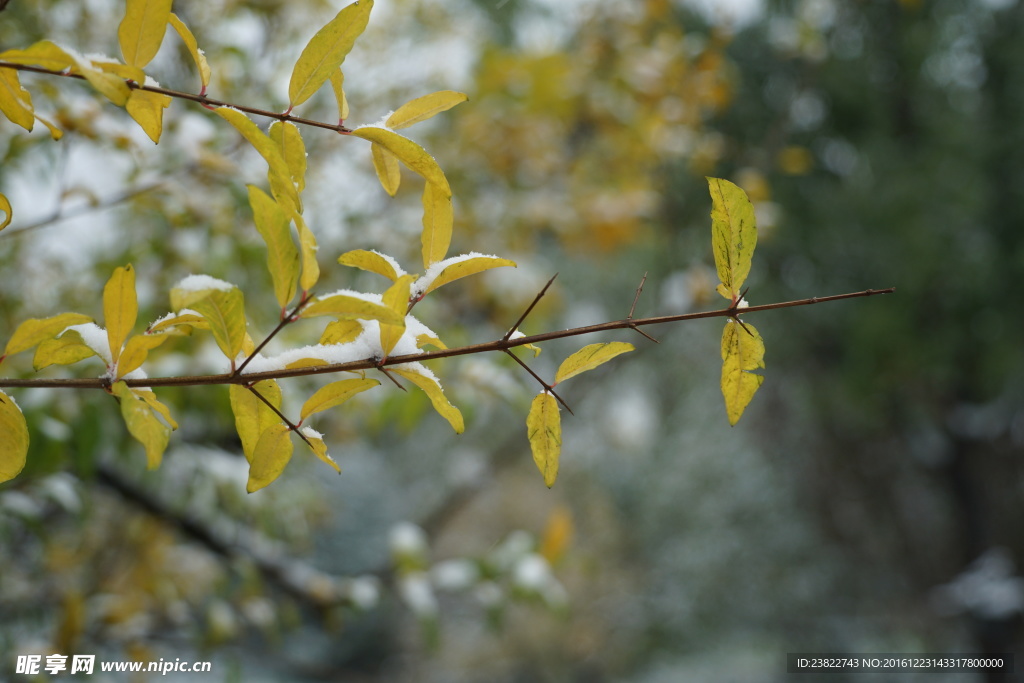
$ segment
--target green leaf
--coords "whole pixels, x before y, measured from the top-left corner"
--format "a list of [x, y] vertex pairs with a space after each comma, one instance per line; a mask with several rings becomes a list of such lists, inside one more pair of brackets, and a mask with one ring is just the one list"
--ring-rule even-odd
[[293, 69], [289, 85], [289, 110], [302, 103], [318, 90], [341, 65], [357, 39], [365, 31], [374, 0], [359, 0], [343, 9], [310, 40], [303, 50]]
[[750, 271], [752, 257], [757, 241], [757, 231], [753, 207], [743, 190], [727, 180], [707, 177], [712, 200], [712, 224], [713, 250], [718, 274], [723, 287], [717, 290], [734, 304], [740, 301], [742, 286]]
[[303, 421], [310, 415], [327, 410], [341, 404], [357, 394], [379, 385], [381, 383], [374, 379], [365, 378], [361, 379], [351, 379], [336, 381], [322, 387], [318, 390], [304, 403], [300, 415], [300, 420]]
[[29, 442], [29, 433], [26, 421], [22, 413], [11, 397], [0, 390], [0, 483], [11, 480], [19, 474], [26, 464]]
[[352, 250], [340, 256], [338, 260], [339, 264], [358, 268], [384, 276], [393, 282], [405, 274], [392, 258], [375, 251], [361, 250]]
[[259, 129], [243, 112], [227, 107], [218, 107], [214, 111], [239, 131], [264, 159], [268, 164], [271, 189], [275, 197], [282, 205], [288, 213], [301, 213], [301, 202], [296, 188], [291, 179], [291, 173], [279, 146]]
[[4, 356], [12, 355], [30, 349], [47, 340], [55, 337], [68, 327], [93, 321], [91, 317], [77, 313], [65, 313], [42, 319], [31, 318], [24, 321], [19, 325], [5, 347]]
[[211, 70], [204, 54], [198, 47], [197, 41], [191, 31], [180, 19], [176, 14], [170, 13], [168, 19], [171, 26], [176, 30], [192, 57], [198, 69], [201, 81], [203, 92], [209, 84], [211, 75]]
[[11, 121], [29, 131], [33, 129], [35, 120], [33, 107], [30, 93], [21, 86], [18, 72], [12, 69], [0, 69], [0, 111]]
[[635, 347], [631, 344], [620, 342], [609, 342], [588, 345], [568, 357], [560, 366], [555, 377], [555, 384], [592, 369], [623, 353], [633, 351]]
[[[236, 430], [241, 441], [243, 453], [251, 464], [260, 435], [271, 426], [280, 422], [280, 417], [268, 406], [245, 387], [233, 384], [229, 387], [230, 403], [235, 420]], [[282, 392], [276, 380], [263, 380], [252, 386], [276, 408], [280, 408], [282, 401]]]
[[443, 260], [449, 248], [453, 229], [453, 210], [451, 197], [446, 195], [443, 190], [433, 183], [426, 182], [422, 198], [422, 202], [424, 211], [422, 220], [423, 230], [421, 234], [422, 254], [425, 269]]
[[384, 147], [377, 143], [371, 143], [371, 157], [378, 178], [382, 186], [391, 197], [395, 196], [400, 186], [401, 172], [398, 159]]
[[331, 74], [330, 81], [336, 99], [339, 116], [339, 122], [342, 123], [349, 117], [349, 105], [344, 90], [344, 72], [339, 68]]
[[561, 446], [561, 432], [559, 408], [556, 399], [545, 391], [537, 395], [532, 402], [530, 411], [526, 422], [528, 434], [534, 461], [541, 473], [548, 488], [552, 487], [556, 480], [558, 472]]
[[435, 183], [440, 191], [444, 193], [446, 197], [451, 197], [451, 190], [448, 182], [436, 161], [423, 147], [408, 138], [385, 128], [377, 126], [362, 126], [352, 131], [353, 135], [370, 141], [379, 144], [396, 157], [411, 170], [422, 176], [429, 182]]
[[386, 126], [394, 130], [402, 129], [430, 118], [439, 113], [446, 111], [468, 99], [467, 94], [446, 90], [433, 93], [414, 99], [398, 108], [386, 121]]
[[143, 68], [151, 61], [158, 51], [165, 33], [171, 10], [172, 0], [127, 0], [126, 13], [118, 29], [118, 39], [122, 55], [127, 64]]
[[288, 122], [274, 121], [268, 131], [268, 136], [280, 147], [282, 155], [290, 172], [290, 176], [300, 193], [305, 189], [305, 176], [307, 165], [307, 158], [305, 146], [299, 129], [295, 124]]
[[162, 132], [162, 120], [163, 110], [170, 105], [172, 98], [163, 94], [140, 90], [132, 90], [126, 103], [126, 109], [129, 114], [140, 126], [154, 143], [158, 143]]
[[404, 322], [404, 310], [400, 317], [393, 309], [352, 296], [341, 294], [334, 294], [316, 298], [300, 312], [300, 317], [304, 318], [322, 316], [333, 316], [339, 319], [350, 320], [375, 320], [388, 324], [398, 324]]
[[436, 411], [449, 422], [456, 433], [461, 434], [465, 431], [464, 419], [458, 408], [451, 404], [445, 396], [440, 383], [430, 370], [419, 363], [406, 363], [399, 365], [393, 366], [390, 371], [410, 381], [426, 393]]
[[[472, 253], [455, 257], [434, 264], [432, 268], [439, 271], [436, 277], [429, 281], [422, 295], [424, 295], [431, 292], [443, 285], [458, 279], [494, 268], [506, 266], [516, 267], [516, 263], [510, 260], [493, 256]], [[423, 278], [429, 278], [429, 271]]]
[[249, 476], [246, 489], [249, 494], [265, 487], [279, 477], [290, 460], [293, 453], [293, 444], [290, 437], [291, 430], [288, 425], [278, 422], [267, 428], [260, 436], [255, 448], [250, 464]]
[[721, 386], [730, 425], [736, 425], [745, 409], [764, 380], [763, 375], [753, 374], [753, 370], [764, 368], [764, 343], [757, 330], [747, 322], [741, 325], [731, 320], [724, 327], [721, 345], [721, 353], [723, 361], [721, 380]]
[[399, 319], [397, 324], [380, 323], [380, 336], [381, 346], [385, 356], [389, 354], [405, 332], [406, 324], [406, 314], [408, 307], [411, 286], [416, 277], [412, 275], [402, 275], [383, 295], [383, 303], [385, 307], [390, 308]]
[[300, 266], [299, 253], [291, 234], [289, 218], [283, 209], [271, 197], [255, 186], [248, 185], [249, 201], [253, 211], [255, 226], [268, 247], [267, 264], [273, 284], [275, 295], [279, 305], [283, 308], [294, 298]]
[[12, 207], [6, 195], [0, 194], [0, 211], [3, 211], [5, 215], [3, 220], [0, 224], [0, 232], [11, 223], [13, 216]]
[[169, 442], [170, 428], [166, 425], [155, 415], [148, 402], [127, 386], [124, 381], [113, 383], [112, 392], [120, 401], [121, 413], [130, 434], [144, 446], [147, 454], [147, 465], [150, 470], [159, 466], [164, 452]]
[[103, 296], [104, 317], [112, 362], [117, 363], [124, 343], [136, 323], [138, 311], [135, 283], [135, 274], [132, 264], [122, 267], [118, 267], [104, 287]]
[[228, 359], [233, 362], [241, 351], [245, 342], [246, 332], [246, 322], [244, 310], [244, 298], [240, 289], [234, 288], [230, 290], [211, 290], [206, 297], [191, 304], [190, 308], [201, 314], [208, 324], [218, 346]]

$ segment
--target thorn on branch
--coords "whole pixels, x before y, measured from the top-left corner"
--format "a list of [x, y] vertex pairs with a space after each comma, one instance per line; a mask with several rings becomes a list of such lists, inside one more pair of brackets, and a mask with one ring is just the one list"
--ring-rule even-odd
[[507, 332], [502, 339], [502, 341], [508, 341], [515, 332], [545, 294], [558, 275], [557, 272], [545, 285], [542, 289], [512, 327]]
[[398, 381], [394, 376], [386, 367], [384, 363], [386, 359], [382, 359], [377, 365], [377, 369], [380, 371], [397, 386], [400, 390], [407, 392], [407, 388]]
[[555, 391], [553, 387], [546, 382], [538, 375], [523, 361], [508, 349], [503, 349], [505, 353], [511, 357], [529, 373], [536, 381], [540, 383], [545, 390], [557, 399], [571, 415], [575, 415], [571, 408]]
[[645, 272], [636, 290], [635, 296], [633, 301], [628, 315], [627, 316], [627, 320], [632, 320], [635, 309], [647, 278], [648, 274], [649, 273]]

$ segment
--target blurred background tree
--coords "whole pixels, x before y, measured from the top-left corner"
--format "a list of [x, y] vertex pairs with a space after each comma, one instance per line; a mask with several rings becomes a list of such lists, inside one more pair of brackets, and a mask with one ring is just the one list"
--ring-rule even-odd
[[[1024, 440], [1022, 331], [1014, 302], [1024, 272], [1021, 215], [1024, 8], [1012, 0], [719, 3], [398, 0], [380, 4], [345, 70], [353, 123], [372, 121], [408, 98], [444, 87], [468, 92], [470, 101], [427, 125], [422, 138], [451, 178], [456, 202], [455, 250], [479, 249], [515, 258], [521, 268], [451, 292], [450, 308], [424, 301], [423, 317], [450, 342], [494, 339], [556, 270], [561, 276], [526, 333], [623, 317], [644, 272], [649, 275], [638, 313], [665, 314], [718, 306], [710, 262], [705, 174], [732, 178], [746, 189], [757, 208], [761, 243], [750, 282], [753, 304], [896, 284], [896, 297], [787, 311], [757, 319], [767, 344], [768, 379], [740, 426], [728, 430], [718, 391], [718, 328], [697, 324], [656, 331], [661, 342], [570, 387], [561, 481], [549, 492], [536, 477], [521, 422], [535, 386], [506, 360], [460, 359], [438, 369], [469, 427], [456, 441], [420, 397], [391, 394], [352, 405], [328, 431], [345, 473], [326, 480], [294, 463], [280, 482], [261, 494], [243, 497], [244, 468], [224, 395], [190, 388], [171, 395], [182, 426], [160, 471], [146, 474], [109, 401], [40, 390], [18, 394], [34, 429], [31, 470], [0, 490], [2, 652], [6, 660], [31, 650], [215, 659], [217, 680], [656, 681], [783, 681], [785, 652], [1002, 652], [1019, 650], [1023, 603], [1020, 456]], [[37, 77], [31, 83], [69, 134], [59, 143], [0, 127], [6, 148], [0, 181], [15, 205], [40, 207], [0, 236], [0, 320], [7, 331], [30, 314], [87, 309], [100, 275], [129, 260], [136, 264], [151, 319], [166, 309], [162, 292], [188, 272], [207, 272], [239, 284], [253, 301], [268, 291], [261, 244], [248, 223], [244, 187], [263, 167], [205, 112], [176, 103], [167, 113], [167, 139], [155, 149], [124, 116], [79, 87]], [[338, 3], [224, 2], [177, 5], [215, 68], [211, 96], [282, 110], [289, 65], [311, 32], [337, 10]], [[419, 197], [386, 200], [364, 155], [331, 133], [311, 131], [308, 212], [326, 259], [352, 248], [380, 248], [401, 257], [417, 251]], [[0, 14], [0, 46], [17, 48], [43, 36], [85, 51], [110, 51], [121, 4], [62, 2], [29, 7], [16, 3]], [[168, 45], [158, 58], [166, 86], [196, 90], [187, 55]], [[203, 363], [183, 347], [160, 361], [168, 374]], [[551, 343], [535, 363], [549, 372], [571, 347]], [[311, 118], [333, 118], [327, 96], [310, 107]], [[333, 273], [337, 286], [360, 286], [360, 275]], [[1003, 680], [959, 674], [937, 680]]]

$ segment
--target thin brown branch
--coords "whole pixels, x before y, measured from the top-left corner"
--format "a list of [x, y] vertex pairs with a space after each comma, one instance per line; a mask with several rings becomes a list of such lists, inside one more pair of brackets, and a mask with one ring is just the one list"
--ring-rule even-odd
[[283, 316], [277, 325], [268, 335], [241, 364], [233, 373], [237, 377], [244, 369], [275, 336], [287, 325], [297, 320], [297, 316], [302, 309], [311, 301], [313, 296], [311, 292], [304, 292], [295, 308]]
[[514, 354], [508, 348], [503, 351], [512, 358], [530, 374], [545, 390], [556, 398], [566, 409], [569, 413], [575, 415], [570, 407], [555, 391], [552, 385], [548, 384], [538, 375], [523, 361]]
[[301, 433], [297, 425], [293, 423], [275, 406], [252, 385], [246, 385], [247, 389], [266, 405], [288, 426], [291, 431], [295, 433], [313, 450], [313, 445], [305, 435]]
[[518, 328], [545, 294], [548, 289], [557, 277], [559, 275], [556, 273], [535, 297], [531, 303], [515, 323], [504, 336], [502, 339], [505, 341], [509, 340]]
[[632, 319], [637, 304], [648, 276], [648, 272], [645, 272], [642, 278], [640, 283], [637, 288], [635, 294], [631, 307], [627, 316], [627, 319]]
[[[281, 379], [291, 377], [372, 369], [384, 366], [505, 350], [519, 346], [595, 333], [708, 318], [734, 317], [736, 309], [728, 308], [692, 313], [613, 321], [512, 339], [499, 339], [494, 341], [421, 353], [387, 357], [383, 362], [372, 358], [347, 363], [268, 371], [241, 375], [226, 374], [195, 376], [141, 378], [124, 380], [130, 387], [160, 387], [238, 384], [245, 385], [267, 379]], [[0, 388], [80, 388], [101, 389], [107, 385], [103, 378], [69, 378], [65, 379], [0, 379]], [[747, 315], [764, 311], [818, 304], [847, 299], [894, 293], [895, 287], [883, 289], [871, 289], [850, 293], [752, 306], [742, 309], [742, 314]]]

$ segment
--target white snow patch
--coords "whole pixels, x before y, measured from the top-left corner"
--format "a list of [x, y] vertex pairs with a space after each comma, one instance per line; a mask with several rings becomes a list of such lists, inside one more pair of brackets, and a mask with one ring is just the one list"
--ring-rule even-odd
[[208, 275], [197, 275], [193, 274], [184, 278], [172, 288], [188, 292], [195, 292], [209, 290], [231, 291], [236, 286], [227, 282]]
[[484, 254], [477, 252], [468, 253], [442, 260], [431, 265], [422, 276], [413, 283], [411, 293], [414, 298], [420, 298], [439, 275], [447, 268], [458, 263], [476, 258], [499, 259], [500, 257], [493, 255]]
[[94, 323], [85, 323], [71, 326], [70, 326], [60, 333], [59, 337], [69, 331], [76, 331], [82, 339], [83, 343], [99, 355], [108, 366], [113, 365], [109, 345], [107, 331]]

